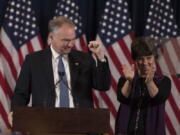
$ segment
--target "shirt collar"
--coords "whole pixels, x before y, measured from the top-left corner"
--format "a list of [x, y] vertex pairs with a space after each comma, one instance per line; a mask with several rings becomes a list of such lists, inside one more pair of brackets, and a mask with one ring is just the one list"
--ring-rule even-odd
[[[60, 55], [59, 53], [55, 51], [55, 50], [52, 46], [51, 44], [50, 48], [52, 53], [52, 57], [55, 59], [59, 59], [58, 58]], [[68, 55], [62, 55], [65, 59], [68, 59]]]

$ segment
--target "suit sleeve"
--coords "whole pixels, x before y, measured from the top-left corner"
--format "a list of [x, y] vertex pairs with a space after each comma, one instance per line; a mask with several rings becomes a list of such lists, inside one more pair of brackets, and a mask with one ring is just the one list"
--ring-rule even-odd
[[30, 67], [30, 61], [28, 55], [25, 59], [24, 63], [21, 69], [19, 77], [16, 83], [16, 85], [13, 96], [11, 106], [13, 110], [14, 105], [15, 106], [24, 106], [28, 104], [29, 103], [31, 90], [30, 85], [31, 80]]
[[96, 67], [94, 63], [93, 78], [93, 80], [94, 88], [98, 90], [103, 91], [108, 90], [110, 87], [111, 82], [110, 71], [108, 61], [106, 57], [106, 62], [102, 62], [97, 59], [97, 65]]

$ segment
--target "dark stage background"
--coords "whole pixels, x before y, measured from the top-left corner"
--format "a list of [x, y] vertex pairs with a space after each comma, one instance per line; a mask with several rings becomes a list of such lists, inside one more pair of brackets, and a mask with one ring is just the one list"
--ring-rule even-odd
[[[98, 23], [101, 16], [103, 12], [105, 3], [108, 0], [77, 0], [78, 5], [79, 3], [80, 11], [80, 15], [82, 16], [85, 33], [88, 41], [95, 39], [96, 34], [98, 27]], [[40, 33], [44, 41], [46, 41], [47, 33], [47, 28], [48, 22], [54, 15], [54, 11], [56, 7], [58, 0], [32, 0], [34, 10], [35, 10], [36, 15], [40, 29]], [[136, 36], [140, 36], [143, 34], [144, 26], [148, 10], [149, 5], [151, 0], [129, 0], [129, 11], [130, 11], [133, 22], [133, 26], [135, 33]], [[180, 0], [171, 0], [174, 11], [175, 18], [179, 28], [180, 28]], [[2, 23], [5, 10], [8, 0], [0, 0], [0, 26]]]

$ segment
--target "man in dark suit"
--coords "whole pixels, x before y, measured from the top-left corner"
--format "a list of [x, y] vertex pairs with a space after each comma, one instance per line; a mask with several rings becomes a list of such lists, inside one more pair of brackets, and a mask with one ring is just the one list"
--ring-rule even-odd
[[[99, 42], [95, 41], [91, 41], [88, 46], [91, 51], [95, 56], [94, 59], [91, 55], [78, 51], [72, 49], [74, 45], [76, 36], [75, 31], [75, 25], [68, 19], [64, 17], [58, 17], [49, 21], [49, 33], [48, 40], [50, 47], [40, 51], [27, 55], [18, 79], [16, 85], [12, 101], [12, 108], [15, 106], [24, 106], [29, 103], [31, 94], [32, 94], [32, 106], [57, 107], [61, 107], [59, 104], [59, 94], [61, 90], [59, 87], [61, 81], [61, 76], [66, 75], [67, 83], [64, 87], [67, 87], [69, 92], [69, 107], [93, 107], [92, 92], [92, 88], [94, 88], [103, 91], [108, 90], [110, 85], [110, 72], [107, 59], [105, 58], [104, 53]], [[59, 73], [58, 66], [58, 62], [60, 55], [64, 64], [65, 70], [63, 74]]]

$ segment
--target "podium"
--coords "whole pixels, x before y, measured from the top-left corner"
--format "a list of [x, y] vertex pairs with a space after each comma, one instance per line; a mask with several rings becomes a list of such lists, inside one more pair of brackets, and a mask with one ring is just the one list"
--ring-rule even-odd
[[110, 129], [109, 120], [110, 122], [110, 115], [108, 110], [107, 109], [103, 109], [81, 108], [55, 108], [35, 107], [16, 107], [14, 108], [13, 117], [13, 125], [12, 130], [15, 131], [26, 132], [31, 135], [83, 135], [89, 133], [109, 133]]

